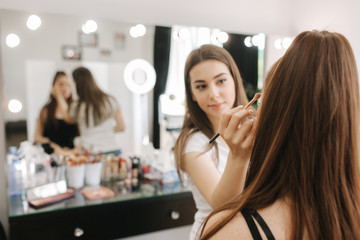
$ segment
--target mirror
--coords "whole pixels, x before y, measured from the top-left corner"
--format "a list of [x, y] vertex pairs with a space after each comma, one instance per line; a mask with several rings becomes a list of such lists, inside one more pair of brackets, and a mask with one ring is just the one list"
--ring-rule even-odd
[[[142, 141], [141, 136], [135, 126], [141, 122], [141, 113], [139, 106], [146, 103], [149, 108], [149, 115], [152, 111], [152, 92], [146, 93], [146, 100], [133, 93], [125, 86], [123, 74], [126, 64], [134, 59], [141, 58], [153, 64], [155, 26], [146, 25], [146, 34], [142, 37], [132, 38], [129, 32], [130, 28], [137, 24], [124, 23], [100, 19], [95, 19], [98, 27], [96, 33], [91, 35], [84, 35], [81, 31], [81, 27], [90, 18], [55, 14], [39, 14], [43, 24], [36, 30], [31, 30], [26, 27], [26, 20], [32, 14], [25, 12], [6, 10], [0, 10], [0, 30], [4, 77], [5, 81], [4, 88], [7, 96], [7, 100], [16, 99], [23, 103], [23, 110], [18, 113], [5, 112], [5, 122], [12, 123], [16, 129], [23, 128], [28, 133], [24, 138], [32, 140], [35, 127], [35, 122], [41, 108], [49, 97], [50, 87], [54, 73], [57, 69], [65, 70], [70, 77], [73, 69], [81, 65], [89, 68], [101, 87], [107, 92], [116, 97], [120, 105], [126, 126], [125, 132], [118, 134], [123, 152], [136, 152]], [[5, 45], [5, 38], [10, 32], [18, 35], [21, 43], [15, 48], [10, 48]], [[23, 136], [10, 139], [7, 135], [7, 143], [19, 143]], [[150, 124], [153, 119], [148, 119]], [[169, 73], [175, 72], [170, 69]], [[133, 74], [142, 75], [137, 72]], [[151, 124], [148, 131], [151, 131]], [[178, 71], [182, 75], [183, 71]]]
[[[153, 57], [154, 26], [146, 26], [146, 34], [142, 37], [132, 38], [129, 33], [130, 28], [136, 24], [114, 22], [109, 20], [95, 19], [98, 26], [96, 33], [92, 35], [85, 35], [81, 32], [81, 28], [88, 18], [73, 16], [49, 14], [39, 14], [43, 24], [36, 30], [27, 29], [26, 20], [32, 14], [25, 12], [5, 10], [0, 10], [0, 30], [3, 65], [3, 72], [5, 81], [4, 85], [7, 101], [11, 99], [18, 99], [23, 105], [23, 109], [17, 113], [12, 113], [6, 109], [4, 116], [8, 132], [12, 132], [11, 136], [7, 136], [7, 144], [18, 144], [20, 140], [33, 139], [36, 120], [40, 110], [49, 97], [53, 76], [57, 70], [63, 70], [71, 77], [72, 70], [81, 65], [90, 69], [101, 88], [115, 97], [120, 105], [126, 127], [125, 132], [119, 133], [118, 137], [124, 151], [134, 152], [133, 142], [139, 142], [134, 137], [136, 129], [131, 128], [139, 114], [132, 111], [137, 98], [125, 85], [123, 79], [124, 68], [129, 61], [138, 58], [146, 60], [152, 64]], [[20, 39], [20, 44], [14, 48], [7, 47], [5, 41], [6, 36], [11, 33], [16, 34]], [[146, 96], [151, 100], [151, 93]], [[20, 132], [15, 131], [21, 128]]]

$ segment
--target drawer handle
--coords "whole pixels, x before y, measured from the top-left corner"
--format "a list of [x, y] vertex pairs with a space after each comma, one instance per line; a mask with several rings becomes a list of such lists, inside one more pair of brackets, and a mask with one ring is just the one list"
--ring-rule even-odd
[[171, 218], [172, 220], [176, 220], [180, 218], [180, 213], [177, 211], [171, 211]]
[[77, 237], [81, 237], [84, 233], [83, 229], [79, 228], [75, 228], [74, 232], [74, 236]]

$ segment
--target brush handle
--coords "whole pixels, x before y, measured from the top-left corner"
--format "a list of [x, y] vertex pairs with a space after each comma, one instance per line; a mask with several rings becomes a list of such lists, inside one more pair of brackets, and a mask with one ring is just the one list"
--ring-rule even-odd
[[220, 133], [218, 133], [210, 139], [209, 143], [212, 144], [220, 135]]

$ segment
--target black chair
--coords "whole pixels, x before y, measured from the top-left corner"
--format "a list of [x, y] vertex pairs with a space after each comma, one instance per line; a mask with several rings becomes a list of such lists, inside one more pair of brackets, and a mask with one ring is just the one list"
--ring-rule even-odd
[[2, 224], [1, 223], [0, 221], [0, 240], [6, 240], [6, 237], [4, 229]]

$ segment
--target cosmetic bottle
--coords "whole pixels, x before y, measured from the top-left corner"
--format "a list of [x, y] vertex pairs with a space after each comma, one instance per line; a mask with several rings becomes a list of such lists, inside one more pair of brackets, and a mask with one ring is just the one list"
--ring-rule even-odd
[[8, 179], [9, 195], [12, 196], [17, 196], [22, 194], [24, 189], [23, 188], [23, 180], [22, 165], [20, 160], [17, 154], [17, 147], [13, 146], [11, 146], [8, 153], [7, 157], [8, 169]]
[[140, 161], [138, 157], [133, 157], [132, 159], [131, 157], [132, 163], [132, 178], [138, 178], [139, 174], [139, 165]]

